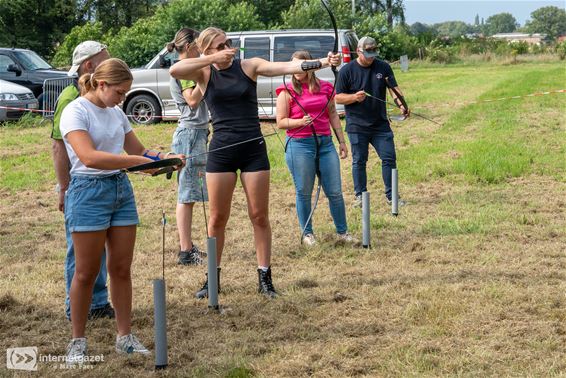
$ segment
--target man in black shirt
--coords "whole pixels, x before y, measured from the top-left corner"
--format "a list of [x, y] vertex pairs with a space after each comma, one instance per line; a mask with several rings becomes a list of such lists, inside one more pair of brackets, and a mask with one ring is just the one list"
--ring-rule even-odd
[[336, 87], [336, 103], [345, 105], [346, 119], [346, 130], [350, 139], [353, 161], [352, 170], [356, 200], [355, 206], [361, 207], [361, 195], [367, 188], [366, 164], [368, 159], [368, 148], [370, 143], [374, 148], [382, 161], [382, 173], [387, 201], [391, 202], [391, 170], [396, 167], [396, 157], [393, 133], [387, 116], [385, 100], [387, 87], [393, 99], [405, 116], [409, 116], [409, 109], [402, 100], [402, 94], [397, 84], [392, 70], [389, 64], [376, 58], [378, 54], [376, 41], [372, 38], [366, 36], [359, 40], [357, 50], [358, 58], [354, 61], [341, 68]]

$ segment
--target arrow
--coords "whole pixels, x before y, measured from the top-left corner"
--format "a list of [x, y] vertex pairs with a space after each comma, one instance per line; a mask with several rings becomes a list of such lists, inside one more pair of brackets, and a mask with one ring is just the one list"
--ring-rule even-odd
[[[364, 94], [368, 97], [375, 99], [384, 103], [391, 106], [398, 107], [398, 106], [391, 103], [382, 99], [372, 95], [366, 91], [364, 91]], [[422, 118], [428, 121], [436, 124], [440, 126], [442, 126], [443, 125], [427, 117], [417, 113], [411, 111], [411, 114]]]

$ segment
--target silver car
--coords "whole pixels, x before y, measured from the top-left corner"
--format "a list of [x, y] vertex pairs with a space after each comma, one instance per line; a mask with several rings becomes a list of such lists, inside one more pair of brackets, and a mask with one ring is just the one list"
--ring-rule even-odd
[[39, 109], [38, 101], [31, 90], [23, 86], [9, 82], [4, 80], [0, 80], [0, 122], [13, 120], [17, 120], [30, 110]]
[[[134, 122], [142, 124], [149, 124], [166, 120], [177, 120], [179, 112], [171, 96], [169, 86], [169, 67], [179, 58], [175, 52], [170, 53], [164, 48], [145, 67], [132, 70], [134, 79], [131, 90], [127, 94], [123, 107], [125, 112]], [[272, 61], [288, 61], [294, 52], [302, 49], [307, 50], [316, 58], [324, 57], [333, 49], [334, 41], [334, 30], [269, 30], [265, 31], [231, 32], [226, 34], [232, 39], [232, 45], [240, 49], [240, 59], [259, 57]], [[259, 77], [257, 86], [258, 100], [258, 112], [261, 118], [273, 119], [276, 115], [276, 98], [275, 91], [278, 86], [282, 85], [282, 77]], [[340, 29], [338, 34], [339, 38], [339, 51], [343, 53], [343, 65], [357, 58], [355, 53], [358, 39], [354, 31], [346, 29]], [[333, 82], [335, 77], [328, 67], [318, 72], [317, 76], [322, 79]], [[339, 112], [343, 111], [343, 106], [336, 106]], [[286, 77], [288, 83], [291, 78]]]

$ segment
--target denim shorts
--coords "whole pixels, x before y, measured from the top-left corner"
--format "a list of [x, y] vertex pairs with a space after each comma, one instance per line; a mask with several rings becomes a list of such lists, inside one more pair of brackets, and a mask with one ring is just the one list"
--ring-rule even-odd
[[208, 201], [208, 196], [206, 184], [205, 173], [207, 158], [207, 147], [208, 129], [195, 129], [178, 126], [173, 136], [172, 147], [172, 151], [177, 154], [184, 154], [190, 157], [196, 154], [195, 158], [187, 158], [185, 167], [178, 173], [178, 203], [191, 203], [195, 202]]
[[65, 222], [70, 232], [88, 232], [104, 230], [114, 226], [126, 226], [137, 225], [139, 222], [133, 190], [127, 175], [122, 173], [106, 176], [72, 175], [69, 187], [65, 195]]

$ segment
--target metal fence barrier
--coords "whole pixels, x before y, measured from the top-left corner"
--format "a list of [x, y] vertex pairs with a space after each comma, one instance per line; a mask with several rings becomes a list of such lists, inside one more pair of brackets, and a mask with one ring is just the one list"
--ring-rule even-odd
[[45, 79], [43, 86], [43, 118], [51, 120], [53, 119], [55, 109], [57, 101], [60, 95], [64, 88], [73, 83], [74, 77], [65, 77], [61, 78]]

